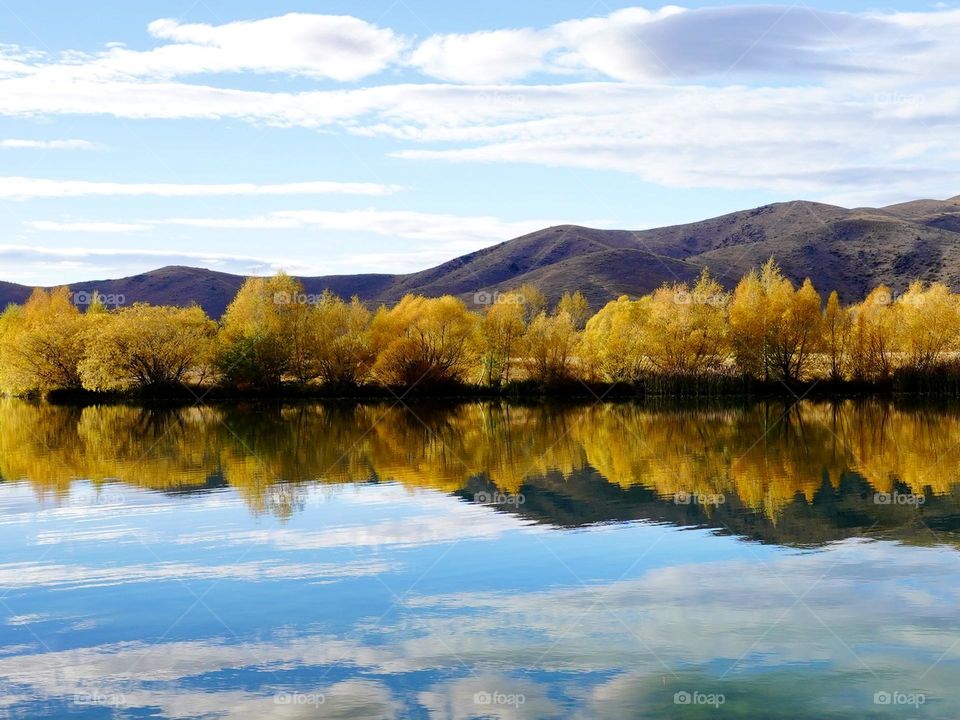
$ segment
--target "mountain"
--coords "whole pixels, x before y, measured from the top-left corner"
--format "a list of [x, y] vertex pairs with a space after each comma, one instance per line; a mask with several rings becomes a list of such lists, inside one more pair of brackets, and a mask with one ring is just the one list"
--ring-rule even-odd
[[[426, 270], [404, 275], [373, 274], [300, 277], [308, 294], [329, 289], [344, 297], [355, 295], [372, 304], [394, 302], [407, 292], [429, 295], [454, 294], [470, 300], [477, 291], [504, 291], [527, 282], [537, 285], [554, 301], [566, 290], [581, 289], [595, 308], [622, 294], [637, 295], [651, 291], [666, 281], [694, 279], [705, 266], [729, 288], [747, 271], [773, 257], [796, 283], [809, 276], [821, 291], [837, 290], [845, 302], [857, 301], [879, 282], [901, 291], [911, 280], [942, 281], [960, 290], [960, 196], [946, 200], [919, 200], [878, 208], [847, 208], [805, 201], [777, 203], [688, 224], [639, 231], [603, 230], [567, 225], [548, 228], [468, 254]], [[195, 268], [172, 266], [125, 278], [77, 283], [73, 289], [123, 295], [127, 302], [185, 305], [196, 301], [213, 317], [219, 317], [244, 280], [242, 276]], [[20, 285], [0, 282], [0, 304], [25, 301], [31, 289]]]

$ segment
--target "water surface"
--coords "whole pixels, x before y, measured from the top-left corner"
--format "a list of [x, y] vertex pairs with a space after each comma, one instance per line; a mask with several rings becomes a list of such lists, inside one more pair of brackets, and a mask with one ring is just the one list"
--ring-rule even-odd
[[447, 407], [395, 404], [141, 408], [121, 405], [77, 408], [4, 400], [0, 413], [0, 717], [181, 718], [960, 718], [960, 553], [960, 411], [952, 407], [904, 406], [880, 401], [668, 407], [627, 403], [551, 406], [468, 403]]

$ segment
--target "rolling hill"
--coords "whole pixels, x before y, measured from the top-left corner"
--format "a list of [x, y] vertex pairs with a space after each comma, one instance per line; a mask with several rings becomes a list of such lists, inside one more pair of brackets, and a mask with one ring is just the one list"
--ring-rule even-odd
[[[945, 200], [920, 200], [879, 208], [847, 208], [804, 201], [772, 204], [694, 223], [640, 231], [602, 230], [570, 225], [551, 227], [465, 255], [429, 269], [405, 275], [372, 274], [301, 277], [307, 293], [318, 293], [327, 288], [345, 297], [355, 295], [372, 304], [395, 301], [406, 293], [459, 295], [469, 299], [478, 291], [503, 291], [528, 282], [537, 285], [554, 301], [566, 290], [581, 289], [595, 308], [622, 294], [635, 295], [651, 291], [665, 281], [694, 279], [705, 266], [729, 288], [748, 270], [775, 256], [787, 276], [798, 282], [809, 275], [820, 290], [837, 289], [845, 302], [856, 301], [881, 281], [900, 291], [912, 280], [942, 281], [960, 290], [960, 198]], [[214, 317], [219, 317], [245, 278], [241, 276], [195, 268], [174, 266], [124, 278], [77, 283], [73, 289], [125, 295], [126, 300], [181, 305], [197, 302]], [[23, 301], [30, 293], [29, 287], [0, 282], [0, 304]]]

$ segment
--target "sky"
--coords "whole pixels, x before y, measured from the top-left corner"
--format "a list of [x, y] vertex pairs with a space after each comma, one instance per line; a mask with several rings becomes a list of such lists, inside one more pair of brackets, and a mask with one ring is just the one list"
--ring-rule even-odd
[[255, 3], [241, 0], [127, 3], [0, 0], [0, 280], [41, 286], [125, 276], [167, 265], [189, 265], [242, 274], [291, 273], [301, 275], [415, 271], [543, 227], [564, 223], [635, 230], [692, 221], [771, 202], [806, 199], [854, 207], [960, 194], [960, 2], [729, 4], [640, 5], [606, 0], [460, 3], [396, 0]]

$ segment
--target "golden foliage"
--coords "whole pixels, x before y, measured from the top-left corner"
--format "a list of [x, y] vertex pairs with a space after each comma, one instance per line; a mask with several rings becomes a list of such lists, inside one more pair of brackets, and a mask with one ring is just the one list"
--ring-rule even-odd
[[469, 312], [462, 301], [451, 296], [436, 298], [406, 295], [392, 308], [381, 307], [373, 318], [370, 330], [372, 345], [377, 358], [372, 371], [376, 379], [387, 385], [441, 384], [465, 379], [472, 362], [469, 350], [476, 327], [477, 316]]
[[37, 290], [22, 307], [12, 306], [0, 315], [0, 390], [9, 394], [43, 393], [59, 389], [123, 390], [214, 381], [217, 369], [220, 381], [229, 387], [278, 389], [284, 383], [356, 386], [368, 383], [395, 386], [477, 383], [496, 388], [525, 379], [543, 386], [580, 380], [619, 383], [647, 383], [646, 387], [691, 387], [719, 387], [734, 374], [763, 381], [803, 382], [821, 378], [886, 383], [893, 379], [903, 388], [960, 365], [960, 298], [943, 285], [915, 282], [897, 299], [886, 286], [877, 287], [860, 303], [844, 308], [834, 291], [823, 308], [820, 295], [808, 279], [796, 288], [772, 260], [742, 278], [731, 295], [705, 270], [694, 284], [669, 283], [640, 298], [619, 297], [592, 315], [581, 292], [563, 294], [552, 313], [542, 292], [529, 284], [494, 296], [497, 300], [482, 312], [472, 312], [456, 297], [407, 296], [372, 313], [357, 297], [347, 302], [329, 292], [307, 296], [300, 282], [286, 275], [247, 279], [216, 326], [197, 308], [152, 307], [144, 304], [110, 311], [95, 301], [84, 314], [73, 304], [69, 289]]
[[84, 388], [92, 390], [127, 390], [135, 388], [166, 387], [180, 385], [191, 370], [204, 374], [213, 357], [216, 326], [198, 306], [185, 308], [152, 306], [139, 303], [112, 313], [102, 313], [92, 316], [85, 337], [85, 353], [78, 367]]
[[309, 374], [325, 383], [339, 385], [359, 385], [366, 381], [375, 358], [372, 351], [369, 326], [372, 315], [356, 296], [348, 304], [332, 293], [325, 292], [310, 314], [308, 321], [308, 354], [316, 368]]
[[579, 340], [579, 336], [573, 319], [569, 313], [559, 309], [556, 313], [548, 315], [543, 311], [533, 319], [525, 333], [522, 346], [523, 362], [528, 378], [539, 384], [546, 385], [565, 382], [575, 378], [574, 358]]
[[631, 383], [641, 379], [648, 366], [641, 330], [650, 311], [648, 299], [633, 301], [624, 295], [616, 300], [609, 302], [587, 322], [582, 343], [582, 354], [585, 367], [589, 378], [613, 382], [624, 382]]
[[218, 342], [219, 351], [218, 362], [220, 370], [226, 380], [232, 384], [245, 385], [279, 386], [285, 374], [290, 373], [302, 379], [308, 374], [306, 366], [307, 350], [306, 323], [309, 307], [301, 299], [304, 295], [302, 284], [283, 273], [269, 278], [249, 278], [242, 286], [224, 314]]
[[85, 317], [74, 304], [69, 289], [64, 287], [48, 291], [36, 288], [23, 307], [9, 307], [0, 318], [0, 386], [7, 393], [22, 394], [80, 387], [81, 379], [78, 367], [84, 352]]
[[765, 380], [773, 378], [788, 382], [806, 379], [820, 340], [821, 310], [821, 299], [808, 278], [797, 291], [771, 258], [759, 271], [752, 271], [739, 282], [732, 296], [729, 312], [730, 332], [736, 359], [743, 372]]
[[488, 307], [480, 319], [475, 337], [477, 356], [481, 359], [482, 373], [481, 382], [493, 387], [497, 387], [510, 380], [510, 371], [513, 358], [518, 349], [526, 327], [524, 319], [524, 304], [523, 297], [515, 292], [498, 296], [497, 301]]

